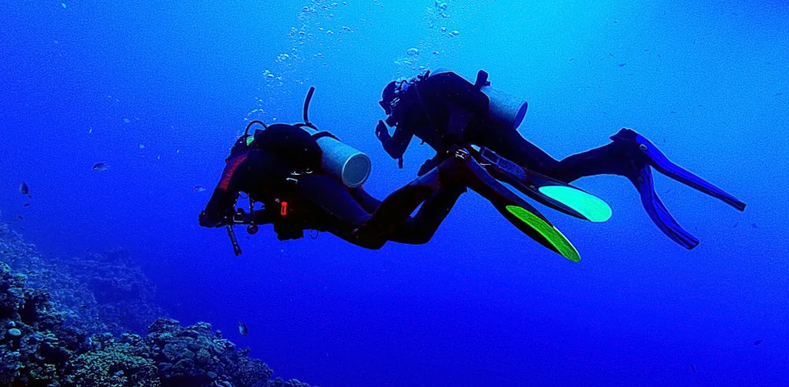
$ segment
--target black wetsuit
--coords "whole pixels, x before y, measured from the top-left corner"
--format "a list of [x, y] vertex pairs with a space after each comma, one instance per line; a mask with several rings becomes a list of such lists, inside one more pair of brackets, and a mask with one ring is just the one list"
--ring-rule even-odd
[[409, 82], [391, 82], [384, 90], [380, 104], [389, 116], [386, 121], [391, 126], [397, 126], [391, 138], [385, 124], [380, 120], [375, 132], [388, 154], [399, 161], [402, 168], [402, 156], [413, 136], [417, 136], [436, 150], [438, 154], [422, 166], [419, 173], [425, 173], [447, 157], [447, 150], [453, 145], [464, 147], [471, 145], [487, 148], [522, 167], [566, 183], [572, 182], [582, 177], [603, 174], [612, 174], [627, 177], [638, 190], [647, 213], [661, 230], [676, 242], [689, 249], [698, 245], [698, 239], [683, 229], [670, 214], [656, 193], [653, 184], [651, 167], [672, 178], [719, 199], [742, 211], [745, 207], [745, 203], [697, 176], [671, 162], [648, 140], [634, 131], [624, 128], [611, 137], [612, 142], [604, 146], [573, 155], [558, 161], [520, 135], [515, 127], [495, 120], [490, 113], [490, 101], [480, 88], [487, 84], [487, 74], [481, 70], [474, 85], [452, 72], [419, 77]]
[[631, 169], [626, 160], [632, 149], [625, 144], [614, 142], [605, 146], [574, 155], [559, 161], [521, 136], [516, 129], [494, 120], [490, 115], [488, 97], [473, 84], [452, 72], [445, 72], [417, 81], [406, 90], [395, 110], [396, 129], [391, 137], [381, 130], [381, 122], [376, 132], [384, 148], [391, 157], [400, 160], [414, 135], [437, 151], [437, 157], [428, 161], [420, 171], [422, 173], [438, 163], [445, 157], [446, 150], [453, 145], [467, 146], [471, 144], [492, 149], [501, 156], [529, 169], [568, 183], [582, 177], [601, 174], [623, 174]]
[[[280, 240], [301, 238], [305, 229], [331, 232], [343, 239], [366, 248], [380, 248], [388, 240], [410, 244], [421, 244], [429, 241], [463, 190], [462, 186], [441, 187], [436, 176], [431, 180], [423, 178], [400, 189], [385, 199], [384, 204], [370, 195], [362, 188], [348, 188], [336, 178], [322, 172], [320, 168], [321, 151], [314, 139], [305, 131], [296, 126], [277, 124], [257, 133], [254, 140], [246, 150], [236, 152], [228, 161], [221, 178], [201, 218], [201, 224], [205, 226], [221, 226], [223, 220], [232, 212], [239, 192], [246, 192], [253, 200], [264, 203], [264, 209], [254, 213], [255, 224], [272, 223]], [[414, 218], [409, 216], [419, 204], [424, 203]]]

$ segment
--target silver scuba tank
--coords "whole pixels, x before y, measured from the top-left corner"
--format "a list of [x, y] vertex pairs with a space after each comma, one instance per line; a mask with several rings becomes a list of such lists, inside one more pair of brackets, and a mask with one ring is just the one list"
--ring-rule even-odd
[[[329, 174], [341, 180], [343, 184], [350, 188], [356, 188], [362, 185], [366, 181], [370, 174], [371, 168], [371, 159], [364, 153], [338, 140], [332, 135], [319, 136], [316, 141], [322, 152], [322, 156], [321, 165], [323, 170]], [[314, 92], [314, 87], [310, 87], [305, 102], [303, 112], [303, 116], [305, 125], [301, 127], [314, 136], [320, 133], [327, 133], [329, 132], [320, 131], [311, 124], [308, 119], [308, 111], [309, 103]]]

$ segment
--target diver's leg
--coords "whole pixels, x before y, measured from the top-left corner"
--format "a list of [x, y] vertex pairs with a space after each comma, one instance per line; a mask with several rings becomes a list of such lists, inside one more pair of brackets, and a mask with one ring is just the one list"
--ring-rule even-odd
[[[375, 233], [370, 233], [366, 235], [357, 235], [356, 229], [370, 222], [371, 216], [364, 206], [375, 204], [376, 200], [364, 192], [353, 192], [336, 179], [326, 175], [314, 174], [301, 177], [298, 182], [301, 195], [312, 202], [325, 211], [328, 216], [322, 216], [321, 227], [327, 231], [353, 244], [370, 249], [380, 249], [385, 243], [387, 238]], [[360, 195], [366, 195], [362, 204], [356, 197]]]
[[381, 201], [371, 195], [361, 187], [349, 189], [350, 193], [353, 197], [361, 206], [365, 211], [371, 214], [381, 205]]
[[541, 149], [524, 138], [517, 130], [493, 123], [479, 123], [471, 126], [467, 129], [468, 140], [472, 144], [488, 148], [495, 152], [499, 155], [525, 168], [547, 175], [552, 176], [548, 172], [558, 165], [558, 161]]
[[430, 241], [438, 228], [452, 209], [460, 195], [466, 191], [466, 187], [449, 187], [436, 190], [422, 205], [422, 206], [413, 218], [409, 218], [394, 228], [389, 240], [401, 243], [412, 244], [424, 244]]
[[354, 232], [359, 239], [374, 238], [383, 238], [388, 239], [392, 234], [394, 229], [406, 221], [415, 209], [432, 195], [441, 185], [438, 170], [434, 169], [403, 187], [395, 191], [384, 199], [377, 208], [370, 219], [362, 226]]
[[564, 182], [570, 183], [582, 177], [606, 174], [625, 176], [631, 175], [638, 168], [633, 164], [634, 160], [630, 156], [630, 150], [627, 145], [619, 142], [613, 142], [603, 146], [569, 156], [559, 162], [549, 170], [542, 172], [547, 175]]
[[348, 188], [335, 178], [322, 174], [312, 174], [300, 177], [298, 181], [299, 191], [302, 196], [318, 206], [329, 214], [337, 218], [346, 223], [357, 226], [362, 224], [370, 218], [370, 214], [359, 204], [349, 192]]

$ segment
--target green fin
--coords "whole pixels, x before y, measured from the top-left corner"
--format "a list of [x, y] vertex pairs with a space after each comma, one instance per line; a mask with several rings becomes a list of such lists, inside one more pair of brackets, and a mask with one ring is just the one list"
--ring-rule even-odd
[[507, 205], [506, 209], [513, 215], [524, 222], [541, 235], [564, 257], [574, 262], [579, 262], [581, 258], [579, 253], [567, 238], [557, 229], [537, 216], [522, 207], [513, 205]]
[[592, 222], [606, 222], [612, 215], [612, 210], [602, 199], [570, 186], [551, 185], [539, 187], [539, 192], [569, 207], [582, 215]]

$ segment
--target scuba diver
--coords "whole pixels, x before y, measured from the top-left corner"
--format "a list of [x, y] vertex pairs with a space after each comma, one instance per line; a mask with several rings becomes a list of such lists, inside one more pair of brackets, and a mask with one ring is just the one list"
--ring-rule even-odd
[[[672, 162], [646, 138], [630, 129], [624, 128], [611, 137], [612, 142], [601, 147], [573, 155], [558, 161], [520, 135], [517, 129], [526, 114], [528, 104], [490, 86], [487, 72], [480, 70], [473, 84], [453, 72], [440, 70], [421, 74], [411, 79], [400, 79], [390, 82], [383, 90], [380, 105], [388, 116], [385, 121], [379, 121], [374, 132], [388, 154], [402, 165], [403, 155], [414, 135], [437, 151], [437, 155], [423, 164], [418, 173], [424, 173], [445, 158], [446, 150], [454, 146], [466, 147], [473, 146], [482, 147], [481, 154], [493, 155], [484, 166], [493, 166], [492, 175], [511, 184], [534, 199], [566, 213], [591, 221], [606, 221], [610, 215], [605, 206], [595, 198], [568, 184], [582, 177], [604, 174], [620, 175], [628, 178], [639, 192], [643, 206], [654, 223], [670, 238], [687, 249], [697, 247], [699, 240], [681, 227], [668, 211], [655, 192], [652, 174], [652, 168], [671, 178], [719, 199], [741, 211], [745, 209], [745, 203]], [[396, 129], [391, 136], [387, 125]]]
[[[279, 240], [302, 238], [304, 229], [326, 231], [363, 248], [379, 249], [388, 241], [410, 244], [423, 244], [428, 242], [466, 188], [471, 188], [486, 197], [517, 227], [537, 241], [572, 260], [581, 260], [575, 248], [544, 218], [528, 220], [541, 226], [539, 233], [523, 225], [522, 212], [532, 210], [531, 206], [488, 174], [465, 149], [457, 148], [437, 166], [379, 202], [361, 187], [369, 175], [370, 162], [366, 155], [340, 142], [330, 133], [318, 130], [307, 118], [308, 107], [314, 88], [310, 88], [304, 107], [304, 123], [266, 125], [259, 121], [250, 122], [242, 136], [234, 143], [219, 181], [205, 209], [198, 218], [202, 227], [227, 227], [236, 255], [241, 253], [232, 226], [240, 224], [250, 225], [246, 230], [253, 235], [261, 224], [272, 224]], [[239, 195], [243, 190], [250, 198], [249, 212], [234, 209]], [[264, 129], [248, 133], [253, 124], [263, 125]], [[263, 204], [262, 209], [255, 209], [255, 202]], [[409, 216], [421, 205], [415, 216]]]

